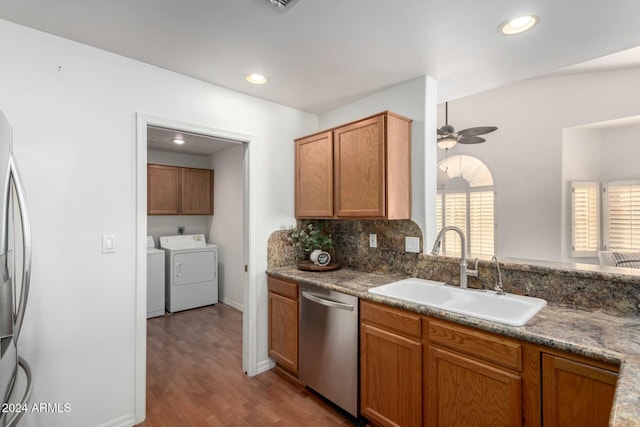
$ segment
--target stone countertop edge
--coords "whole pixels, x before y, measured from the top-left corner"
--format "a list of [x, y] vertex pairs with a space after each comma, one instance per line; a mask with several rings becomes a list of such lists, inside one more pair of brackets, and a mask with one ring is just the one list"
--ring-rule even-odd
[[266, 274], [282, 279], [294, 281], [302, 285], [311, 285], [338, 291], [364, 299], [393, 306], [514, 338], [591, 358], [621, 365], [616, 390], [610, 423], [614, 427], [640, 426], [640, 333], [640, 317], [618, 317], [598, 311], [591, 311], [554, 304], [548, 304], [535, 316], [522, 326], [511, 326], [475, 318], [393, 298], [368, 293], [368, 289], [402, 279], [407, 276], [392, 274], [363, 272], [346, 268], [325, 272], [313, 272], [303, 271], [292, 266], [269, 269]]
[[601, 280], [634, 284], [640, 284], [640, 269], [596, 265], [592, 264], [582, 264], [559, 262], [528, 260], [504, 257], [498, 260], [504, 267], [512, 270], [543, 273], [560, 274], [571, 277]]

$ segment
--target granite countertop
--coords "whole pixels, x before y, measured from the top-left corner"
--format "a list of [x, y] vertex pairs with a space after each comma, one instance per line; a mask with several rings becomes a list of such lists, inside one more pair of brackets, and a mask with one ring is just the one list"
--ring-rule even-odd
[[350, 269], [322, 272], [301, 271], [294, 267], [280, 267], [267, 270], [270, 275], [302, 284], [314, 285], [335, 290], [361, 298], [394, 306], [435, 317], [475, 327], [484, 330], [592, 358], [621, 365], [610, 423], [614, 427], [640, 426], [640, 333], [640, 317], [617, 317], [598, 311], [587, 311], [554, 304], [549, 304], [523, 326], [515, 327], [474, 318], [401, 300], [367, 293], [369, 288], [389, 283], [406, 277], [400, 275], [377, 273], [368, 273]]

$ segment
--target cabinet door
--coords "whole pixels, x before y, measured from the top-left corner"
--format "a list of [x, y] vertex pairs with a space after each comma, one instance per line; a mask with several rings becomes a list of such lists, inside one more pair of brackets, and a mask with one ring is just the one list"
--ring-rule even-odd
[[441, 427], [476, 426], [515, 426], [522, 425], [521, 412], [521, 379], [518, 375], [494, 367], [466, 356], [435, 347], [428, 347], [428, 394], [427, 409], [428, 425]]
[[345, 217], [381, 218], [386, 215], [385, 184], [386, 173], [385, 166], [384, 116], [381, 115], [345, 126], [334, 131], [334, 150], [336, 205], [336, 217]]
[[604, 427], [609, 425], [609, 419], [613, 401], [617, 375], [609, 371], [578, 362], [547, 354], [542, 354], [542, 395], [543, 425], [557, 427], [571, 427], [575, 426], [588, 427]]
[[213, 215], [213, 170], [200, 169], [182, 168], [182, 215]]
[[422, 422], [422, 343], [385, 331], [367, 324], [361, 324], [361, 411], [363, 415], [384, 426], [420, 426]]
[[178, 215], [180, 212], [180, 205], [181, 201], [180, 192], [181, 177], [180, 168], [169, 166], [148, 164], [147, 167], [147, 209], [148, 215]]
[[333, 217], [334, 200], [333, 177], [333, 141], [331, 132], [309, 136], [295, 141], [296, 157], [295, 172], [296, 176], [295, 183], [295, 206], [297, 218], [312, 218]]
[[273, 292], [268, 292], [269, 334], [269, 356], [271, 357], [293, 373], [297, 373], [298, 367], [298, 301], [284, 297]]

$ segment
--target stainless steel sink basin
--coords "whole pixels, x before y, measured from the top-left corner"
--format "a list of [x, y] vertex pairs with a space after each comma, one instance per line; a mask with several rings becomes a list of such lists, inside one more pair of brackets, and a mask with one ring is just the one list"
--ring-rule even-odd
[[538, 298], [510, 294], [500, 295], [493, 291], [483, 291], [458, 288], [446, 285], [442, 282], [411, 278], [369, 289], [369, 293], [395, 298], [474, 317], [514, 326], [522, 326], [546, 305], [546, 301]]

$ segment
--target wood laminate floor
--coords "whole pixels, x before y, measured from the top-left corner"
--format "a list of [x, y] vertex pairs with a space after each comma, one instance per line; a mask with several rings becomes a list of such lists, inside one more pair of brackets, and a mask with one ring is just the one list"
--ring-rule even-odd
[[345, 426], [353, 425], [349, 421], [307, 390], [286, 380], [272, 370], [251, 378], [242, 372], [242, 313], [226, 305], [217, 305], [181, 312], [147, 320], [147, 419], [140, 426], [150, 427], [179, 426]]

